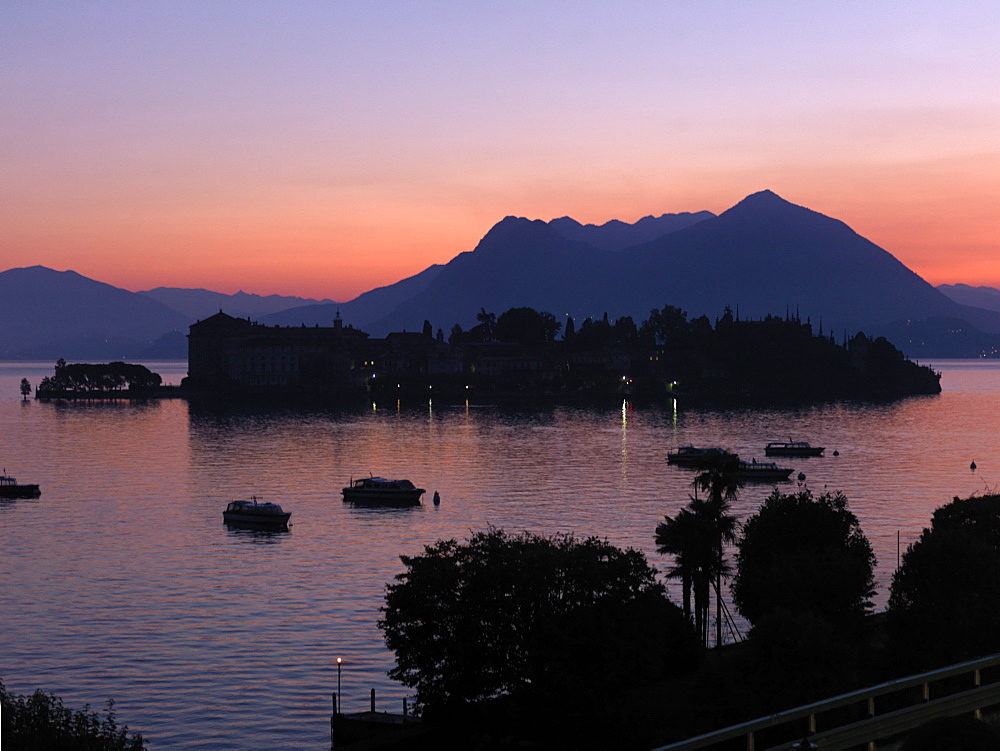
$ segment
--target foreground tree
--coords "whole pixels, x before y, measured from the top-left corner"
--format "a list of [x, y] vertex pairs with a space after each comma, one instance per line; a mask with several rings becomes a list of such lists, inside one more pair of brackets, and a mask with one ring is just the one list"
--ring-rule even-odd
[[911, 670], [935, 667], [1000, 651], [1000, 498], [1000, 494], [955, 500], [933, 512], [931, 527], [924, 530], [919, 539], [909, 546], [893, 579], [887, 612], [891, 645], [900, 669]]
[[666, 598], [665, 591], [641, 552], [622, 550], [596, 538], [578, 540], [570, 536], [509, 535], [502, 530], [492, 529], [473, 535], [466, 544], [448, 539], [427, 547], [422, 555], [401, 557], [406, 569], [388, 587], [380, 625], [388, 647], [395, 652], [396, 664], [389, 676], [416, 690], [418, 709], [431, 712], [504, 698], [521, 707], [553, 708], [554, 703], [578, 712], [601, 703], [596, 691], [605, 696], [623, 686], [633, 686], [690, 666], [698, 653], [693, 635], [681, 612]]
[[72, 710], [66, 707], [58, 696], [37, 690], [29, 697], [8, 694], [0, 681], [0, 702], [2, 721], [0, 732], [5, 748], [8, 741], [13, 749], [78, 749], [82, 751], [141, 751], [146, 748], [141, 734], [129, 734], [127, 726], [117, 727], [113, 701], [109, 700], [103, 718], [90, 710], [89, 704], [82, 710]]
[[764, 618], [779, 611], [816, 614], [841, 627], [859, 626], [873, 605], [875, 555], [855, 516], [847, 509], [847, 499], [842, 493], [824, 494], [815, 499], [808, 490], [786, 495], [775, 489], [758, 511], [744, 523], [743, 533], [738, 543], [737, 570], [732, 586], [734, 601], [740, 612], [755, 626]]

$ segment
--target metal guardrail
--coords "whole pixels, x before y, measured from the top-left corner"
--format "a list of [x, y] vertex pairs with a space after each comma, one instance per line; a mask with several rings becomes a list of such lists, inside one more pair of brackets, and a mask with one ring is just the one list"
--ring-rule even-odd
[[[975, 712], [1000, 703], [1000, 673], [984, 687], [981, 682], [981, 670], [1000, 666], [1000, 653], [992, 656], [881, 684], [736, 725], [658, 748], [652, 751], [697, 751], [711, 748], [727, 741], [744, 737], [746, 751], [756, 751], [755, 735], [765, 730], [799, 723], [798, 737], [769, 748], [779, 751], [791, 749], [802, 740], [803, 732], [808, 732], [810, 742], [815, 743], [821, 751], [838, 751], [865, 746], [874, 751], [876, 740], [889, 738], [912, 729], [933, 718]], [[821, 729], [817, 718], [836, 709], [864, 704], [867, 718], [853, 723]], [[876, 714], [876, 699], [905, 691], [915, 687], [922, 687], [921, 698], [910, 706], [880, 714]], [[931, 686], [941, 681], [962, 676], [971, 676], [970, 687], [931, 700]]]

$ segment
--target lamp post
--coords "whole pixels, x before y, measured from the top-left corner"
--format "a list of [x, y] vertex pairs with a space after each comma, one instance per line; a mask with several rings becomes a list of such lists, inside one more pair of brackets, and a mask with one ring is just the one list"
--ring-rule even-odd
[[341, 683], [342, 661], [342, 657], [337, 657], [336, 662], [337, 662], [338, 676], [337, 703], [337, 714], [340, 715], [341, 699]]

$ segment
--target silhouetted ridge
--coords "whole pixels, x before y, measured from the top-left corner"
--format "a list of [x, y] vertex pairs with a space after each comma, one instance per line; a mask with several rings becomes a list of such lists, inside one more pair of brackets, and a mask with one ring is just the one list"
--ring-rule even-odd
[[494, 225], [484, 236], [480, 242], [480, 246], [486, 243], [502, 242], [514, 235], [520, 235], [524, 233], [533, 231], [541, 235], [548, 234], [551, 230], [546, 223], [540, 220], [531, 220], [524, 217], [508, 216]]
[[[728, 306], [743, 320], [800, 313], [802, 318], [841, 336], [861, 330], [870, 335], [897, 330], [907, 351], [948, 357], [957, 342], [963, 354], [974, 347], [986, 352], [1000, 351], [985, 336], [1000, 333], [1000, 312], [959, 304], [935, 289], [889, 254], [838, 220], [789, 202], [768, 189], [750, 195], [719, 216], [701, 214], [648, 216], [630, 226], [615, 219], [603, 225], [583, 225], [566, 217], [548, 222], [509, 215], [492, 227], [474, 249], [458, 254], [450, 262], [362, 295], [346, 303], [309, 305], [268, 315], [261, 323], [330, 326], [339, 311], [342, 320], [378, 338], [392, 331], [419, 331], [424, 321], [448, 334], [455, 324], [466, 330], [476, 325], [479, 310], [498, 313], [513, 307], [529, 307], [554, 314], [559, 322], [572, 315], [578, 328], [587, 317], [644, 320], [652, 309], [670, 305], [685, 311], [690, 318], [718, 318]], [[57, 356], [74, 356], [63, 342], [83, 338], [95, 342], [124, 336], [149, 340], [177, 328], [175, 313], [145, 297], [64, 272], [37, 267], [0, 272], [0, 355], [57, 350]], [[646, 231], [657, 234], [679, 217], [695, 222], [635, 245], [634, 240]], [[959, 335], [955, 324], [929, 324], [933, 321], [963, 321], [975, 329]], [[117, 358], [126, 350], [117, 341], [109, 346]]]
[[508, 216], [493, 226], [481, 240], [474, 251], [482, 259], [492, 259], [499, 257], [509, 260], [537, 253], [545, 253], [552, 245], [564, 242], [564, 238], [546, 223], [540, 220], [531, 220], [521, 217]]
[[180, 330], [190, 323], [187, 317], [156, 301], [117, 287], [85, 277], [73, 271], [57, 271], [36, 265], [32, 267], [11, 269], [0, 273], [0, 356], [57, 356], [95, 358], [114, 357], [121, 359], [125, 354], [149, 347], [150, 343], [171, 331]]
[[613, 219], [601, 225], [589, 224], [585, 225], [569, 217], [562, 217], [551, 220], [548, 224], [565, 238], [586, 243], [602, 250], [618, 251], [634, 246], [646, 243], [714, 217], [711, 212], [702, 211], [695, 213], [686, 212], [656, 216], [648, 215], [631, 224]]

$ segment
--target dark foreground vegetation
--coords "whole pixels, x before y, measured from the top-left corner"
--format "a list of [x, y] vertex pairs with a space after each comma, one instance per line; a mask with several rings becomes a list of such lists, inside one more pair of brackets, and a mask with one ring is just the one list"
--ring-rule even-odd
[[[426, 733], [406, 748], [649, 748], [911, 674], [1000, 651], [1000, 495], [958, 499], [936, 511], [930, 528], [908, 549], [895, 576], [887, 613], [872, 615], [874, 554], [843, 494], [775, 491], [739, 530], [727, 508], [738, 487], [722, 472], [700, 474], [689, 504], [656, 528], [657, 550], [674, 558], [671, 574], [684, 582], [684, 607], [671, 604], [642, 555], [598, 540], [508, 534], [495, 528], [473, 535], [467, 542], [440, 541], [417, 556], [402, 557], [405, 569], [388, 588], [381, 627], [397, 661], [391, 675], [414, 690]], [[725, 579], [730, 579], [734, 603], [752, 627], [739, 643], [711, 650], [708, 612]], [[730, 539], [735, 550], [734, 566], [725, 559]]]
[[0, 705], [2, 712], [1, 734], [3, 749], [31, 751], [143, 751], [145, 747], [141, 734], [129, 734], [127, 726], [118, 727], [112, 699], [108, 701], [103, 717], [91, 711], [88, 704], [81, 710], [73, 710], [65, 706], [59, 697], [38, 689], [29, 697], [10, 694], [0, 681]]

